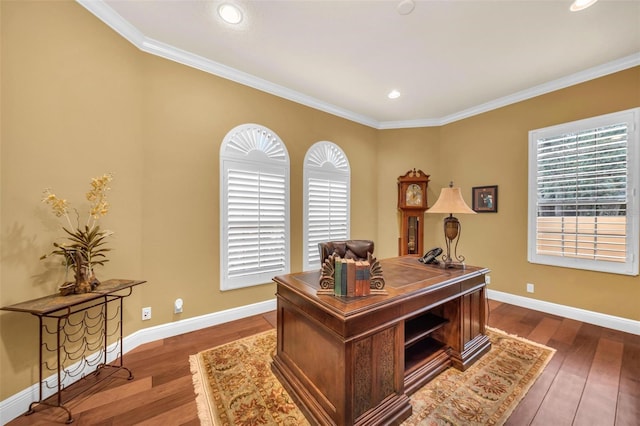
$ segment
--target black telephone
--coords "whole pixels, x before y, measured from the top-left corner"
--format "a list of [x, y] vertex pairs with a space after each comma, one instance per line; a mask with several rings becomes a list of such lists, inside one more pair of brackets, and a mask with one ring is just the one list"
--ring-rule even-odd
[[442, 254], [442, 249], [438, 247], [437, 247], [430, 250], [420, 258], [419, 257], [418, 261], [425, 264], [439, 264], [439, 262], [436, 257]]

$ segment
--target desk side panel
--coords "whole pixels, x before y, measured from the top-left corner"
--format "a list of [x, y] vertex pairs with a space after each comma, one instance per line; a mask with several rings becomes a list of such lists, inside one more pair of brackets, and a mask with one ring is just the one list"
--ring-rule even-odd
[[393, 395], [402, 395], [404, 388], [401, 353], [396, 348], [402, 348], [402, 327], [395, 325], [374, 334], [358, 340], [354, 344], [353, 368], [354, 372], [354, 386], [353, 399], [355, 418], [359, 417], [366, 412], [382, 403], [385, 399]]
[[298, 393], [297, 397], [312, 411], [315, 405], [319, 404], [323, 411], [334, 420], [345, 416], [341, 409], [345, 403], [345, 393], [346, 385], [344, 343], [334, 334], [329, 331], [313, 318], [307, 315], [305, 311], [290, 303], [285, 299], [278, 297], [278, 344], [279, 348], [277, 356], [279, 363], [284, 365], [296, 383], [295, 387], [304, 389], [304, 393]]

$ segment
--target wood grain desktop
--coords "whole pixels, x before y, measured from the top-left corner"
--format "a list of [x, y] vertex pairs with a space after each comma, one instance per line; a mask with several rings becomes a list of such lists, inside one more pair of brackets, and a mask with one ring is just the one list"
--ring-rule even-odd
[[272, 368], [312, 423], [343, 425], [397, 424], [410, 415], [411, 407], [408, 396], [450, 365], [463, 371], [491, 347], [485, 332], [485, 274], [489, 272], [486, 268], [469, 266], [465, 269], [444, 269], [420, 263], [415, 255], [381, 260], [388, 294], [353, 298], [318, 294], [319, 271], [291, 274], [273, 278], [277, 285], [278, 345]]

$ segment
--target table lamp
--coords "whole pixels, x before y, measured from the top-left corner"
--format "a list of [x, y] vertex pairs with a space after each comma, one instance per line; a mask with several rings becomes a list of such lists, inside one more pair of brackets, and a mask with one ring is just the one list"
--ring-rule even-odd
[[[452, 181], [448, 188], [442, 188], [438, 199], [432, 207], [427, 210], [427, 213], [445, 213], [450, 215], [444, 219], [444, 231], [446, 247], [446, 253], [442, 255], [443, 265], [446, 268], [464, 268], [465, 257], [457, 254], [457, 247], [461, 231], [461, 225], [459, 221], [453, 214], [476, 214], [476, 212], [469, 208], [463, 199], [460, 188], [454, 187]], [[451, 251], [451, 245], [455, 240], [453, 254]]]

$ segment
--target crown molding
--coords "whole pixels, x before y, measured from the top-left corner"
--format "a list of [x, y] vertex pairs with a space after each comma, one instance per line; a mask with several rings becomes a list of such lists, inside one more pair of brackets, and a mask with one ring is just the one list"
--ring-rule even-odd
[[235, 82], [294, 102], [374, 128], [378, 127], [378, 121], [368, 117], [346, 110], [252, 75], [153, 39], [146, 36], [101, 0], [75, 0], [82, 6], [139, 49], [143, 51]]
[[640, 65], [640, 52], [546, 83], [439, 118], [429, 118], [413, 120], [381, 121], [344, 109], [282, 86], [153, 39], [146, 36], [101, 0], [75, 0], [81, 5], [115, 31], [142, 51], [174, 61], [264, 92], [376, 129], [392, 129], [441, 126], [564, 88], [636, 66]]
[[146, 37], [134, 26], [126, 20], [109, 6], [101, 0], [77, 0], [75, 1], [93, 14], [124, 38], [139, 48], [143, 44]]
[[442, 125], [442, 120], [440, 119], [427, 118], [427, 119], [406, 120], [392, 121], [387, 121], [379, 122], [376, 128], [380, 130], [387, 129], [419, 128], [420, 127], [437, 127]]
[[607, 75], [640, 65], [640, 53], [636, 53], [611, 62], [607, 63], [558, 79], [500, 98], [479, 105], [438, 119], [425, 119], [402, 121], [379, 122], [378, 129], [408, 128], [438, 126], [441, 126], [509, 105], [562, 89]]
[[636, 66], [640, 65], [640, 52], [626, 57], [607, 63], [567, 76], [494, 100], [488, 102], [447, 116], [440, 119], [440, 125], [448, 124], [466, 118], [539, 96], [591, 80]]
[[145, 37], [143, 43], [138, 47], [145, 52], [159, 56], [235, 82], [279, 97], [359, 123], [371, 127], [376, 127], [378, 123], [372, 119], [335, 106], [279, 85], [219, 63], [150, 38]]

